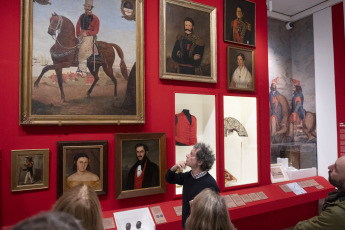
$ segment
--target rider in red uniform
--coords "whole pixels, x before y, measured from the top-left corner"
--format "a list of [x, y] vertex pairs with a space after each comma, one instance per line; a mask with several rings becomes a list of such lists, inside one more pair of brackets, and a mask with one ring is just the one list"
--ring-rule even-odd
[[92, 13], [93, 5], [93, 0], [85, 0], [84, 8], [85, 12], [79, 18], [76, 27], [76, 33], [78, 37], [78, 38], [81, 42], [79, 49], [78, 58], [79, 65], [78, 67], [78, 71], [86, 72], [87, 70], [86, 63], [87, 65], [87, 58], [92, 55], [93, 51], [92, 52], [93, 44], [94, 40], [99, 31], [99, 26], [100, 22], [97, 16]]

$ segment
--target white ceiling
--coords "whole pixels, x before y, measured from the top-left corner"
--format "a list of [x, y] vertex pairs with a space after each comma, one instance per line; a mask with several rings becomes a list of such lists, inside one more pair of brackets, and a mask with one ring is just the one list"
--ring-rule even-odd
[[[284, 21], [296, 21], [301, 19], [314, 13], [336, 4], [344, 0], [267, 0], [268, 9], [267, 13], [269, 17]], [[269, 9], [270, 4], [272, 7], [271, 12]]]

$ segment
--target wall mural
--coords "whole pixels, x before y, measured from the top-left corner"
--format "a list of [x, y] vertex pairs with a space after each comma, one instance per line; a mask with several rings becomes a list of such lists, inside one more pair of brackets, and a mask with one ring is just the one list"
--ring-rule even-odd
[[270, 91], [269, 97], [270, 103], [270, 122], [271, 144], [271, 163], [276, 163], [276, 157], [289, 158], [289, 165], [299, 169], [303, 168], [316, 167], [316, 144], [317, 140], [316, 125], [315, 84], [313, 29], [313, 24], [312, 17], [308, 17], [294, 23], [292, 30], [286, 30], [284, 22], [279, 21], [272, 19], [268, 19], [268, 38], [269, 73]]

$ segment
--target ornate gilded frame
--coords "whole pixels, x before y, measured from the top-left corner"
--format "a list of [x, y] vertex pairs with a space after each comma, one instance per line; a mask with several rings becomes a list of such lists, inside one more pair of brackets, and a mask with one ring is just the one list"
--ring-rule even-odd
[[[111, 111], [108, 113], [96, 106], [103, 103], [93, 103], [96, 105], [92, 111], [78, 109], [74, 112], [72, 106], [68, 107], [73, 112], [63, 113], [57, 109], [52, 112], [48, 112], [41, 113], [36, 109], [33, 114], [33, 108], [36, 108], [37, 102], [33, 103], [33, 93], [40, 88], [34, 88], [33, 69], [34, 59], [33, 48], [33, 33], [36, 33], [33, 29], [33, 5], [38, 3], [34, 1], [21, 0], [21, 39], [20, 62], [20, 108], [19, 121], [20, 125], [68, 125], [107, 124], [145, 124], [145, 98], [144, 53], [144, 0], [112, 0], [120, 5], [120, 9], [116, 8], [120, 13], [124, 14], [124, 4], [127, 2], [134, 5], [133, 14], [128, 16], [123, 16], [120, 20], [132, 20], [135, 25], [132, 30], [136, 33], [133, 44], [135, 44], [134, 54], [134, 61], [133, 66], [128, 65], [128, 76], [133, 69], [133, 75], [131, 83], [135, 84], [135, 88], [132, 87], [131, 99], [123, 101], [122, 98], [117, 98], [108, 96], [109, 104], [108, 109]], [[67, 103], [56, 102], [44, 104], [47, 109], [49, 105], [63, 107], [73, 103], [72, 100]], [[79, 9], [75, 14], [80, 15], [84, 9], [81, 4]], [[49, 17], [43, 19], [49, 26]], [[85, 96], [86, 100], [86, 92], [83, 91], [79, 94]], [[131, 105], [131, 110], [126, 109], [125, 107]], [[48, 5], [38, 5], [41, 7], [48, 7]], [[125, 32], [130, 33], [129, 29], [124, 29]], [[121, 40], [126, 41], [125, 35]], [[102, 7], [100, 4], [94, 9]], [[125, 97], [127, 92], [120, 96]], [[85, 107], [88, 103], [83, 101]], [[68, 9], [74, 9], [70, 5]], [[80, 105], [82, 102], [74, 102]], [[48, 37], [50, 35], [45, 32]], [[42, 88], [42, 80], [40, 85]], [[113, 102], [113, 106], [109, 105]], [[105, 10], [112, 11], [106, 8]], [[49, 48], [47, 52], [49, 55]]]
[[[160, 79], [166, 79], [212, 83], [217, 83], [217, 41], [216, 18], [216, 8], [214, 7], [186, 0], [160, 0], [160, 68]], [[189, 74], [178, 73], [175, 67], [177, 64], [172, 60], [171, 55], [176, 39], [176, 35], [183, 33], [184, 19], [186, 16], [193, 18], [195, 24], [194, 28], [195, 34], [201, 38], [205, 44], [204, 53], [201, 64], [197, 69], [196, 67], [195, 75]]]
[[[115, 195], [116, 199], [123, 199], [162, 193], [166, 193], [166, 182], [164, 176], [166, 172], [166, 133], [129, 133], [127, 134], [115, 134], [115, 176], [116, 174], [115, 183]], [[148, 154], [150, 161], [156, 164], [159, 168], [159, 186], [137, 189], [127, 189], [126, 185], [129, 169], [137, 162], [136, 156], [135, 145], [139, 143], [144, 144], [148, 146]]]

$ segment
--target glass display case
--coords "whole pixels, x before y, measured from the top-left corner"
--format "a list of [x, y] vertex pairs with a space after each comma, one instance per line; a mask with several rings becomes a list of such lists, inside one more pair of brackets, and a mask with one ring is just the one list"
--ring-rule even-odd
[[[186, 160], [186, 156], [192, 149], [194, 144], [198, 142], [203, 142], [209, 145], [216, 156], [216, 131], [215, 118], [216, 114], [215, 109], [215, 95], [186, 94], [182, 93], [176, 93], [175, 96], [175, 157], [176, 155], [175, 161], [177, 162]], [[215, 179], [217, 178], [216, 173], [216, 162], [209, 172]], [[176, 194], [182, 194], [182, 186], [176, 184]], [[188, 135], [181, 135], [183, 129], [188, 129]], [[190, 171], [189, 166], [183, 171]]]
[[256, 98], [250, 97], [246, 97], [224, 96], [224, 151], [225, 187], [256, 183], [258, 182], [258, 165], [257, 142], [257, 103]]

